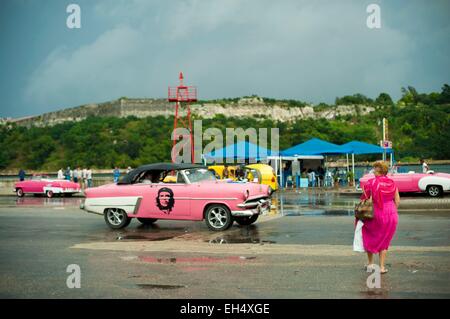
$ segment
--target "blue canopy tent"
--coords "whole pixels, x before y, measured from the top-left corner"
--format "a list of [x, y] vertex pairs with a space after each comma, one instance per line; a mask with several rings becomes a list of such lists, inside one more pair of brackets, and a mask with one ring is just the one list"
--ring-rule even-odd
[[317, 138], [313, 138], [305, 142], [291, 147], [280, 152], [279, 163], [280, 171], [279, 175], [280, 177], [280, 184], [283, 185], [283, 179], [281, 171], [282, 161], [283, 158], [304, 158], [308, 156], [321, 156], [323, 160], [323, 156], [332, 155], [347, 154], [351, 152], [351, 150], [336, 144], [331, 143]]
[[349, 154], [352, 154], [352, 168], [354, 179], [355, 179], [354, 156], [354, 155], [369, 154], [390, 154], [391, 156], [391, 166], [393, 159], [394, 153], [393, 149], [389, 148], [383, 148], [379, 146], [363, 142], [357, 141], [352, 141], [341, 145], [342, 148], [346, 150], [350, 150]]
[[310, 155], [331, 155], [351, 153], [351, 150], [339, 145], [335, 144], [317, 138], [313, 138], [303, 143], [299, 144], [287, 149], [280, 152], [282, 156]]
[[222, 160], [224, 159], [226, 163], [227, 162], [239, 160], [242, 161], [242, 160], [253, 161], [266, 160], [268, 156], [273, 155], [278, 155], [278, 153], [270, 150], [264, 147], [245, 141], [239, 141], [238, 143], [232, 144], [225, 147], [221, 149], [212, 151], [212, 152], [202, 155], [207, 161]]
[[385, 153], [389, 154], [393, 153], [393, 149], [385, 149], [379, 146], [363, 142], [357, 141], [351, 141], [340, 146], [345, 149], [350, 149], [352, 154], [358, 155], [363, 154], [381, 154]]

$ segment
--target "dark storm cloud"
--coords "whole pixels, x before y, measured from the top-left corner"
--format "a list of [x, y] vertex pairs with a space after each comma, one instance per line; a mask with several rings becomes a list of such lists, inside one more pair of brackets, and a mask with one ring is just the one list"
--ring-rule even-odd
[[[184, 71], [187, 83], [198, 85], [201, 99], [239, 96], [253, 94], [270, 97], [299, 99], [311, 102], [333, 102], [335, 97], [359, 92], [373, 97], [381, 92], [387, 92], [395, 98], [399, 97], [401, 86], [413, 85], [420, 91], [438, 91], [444, 82], [449, 82], [450, 53], [448, 37], [450, 33], [449, 2], [445, 1], [253, 1], [222, 0], [148, 1], [139, 0], [117, 1], [78, 1], [82, 11], [82, 29], [69, 31], [65, 25], [65, 5], [61, 1], [43, 2], [30, 23], [51, 11], [49, 18], [41, 22], [52, 26], [30, 26], [23, 17], [29, 8], [21, 3], [7, 2], [9, 18], [1, 32], [2, 42], [13, 46], [19, 41], [25, 51], [20, 54], [6, 53], [1, 55], [1, 64], [14, 74], [1, 74], [3, 100], [0, 116], [16, 116], [39, 113], [85, 103], [107, 101], [121, 96], [138, 97], [164, 97], [168, 84], [176, 84], [178, 71]], [[366, 25], [366, 6], [372, 2], [381, 6], [382, 29], [368, 29]], [[13, 24], [15, 14], [23, 19], [20, 25]], [[17, 59], [13, 68], [8, 60], [13, 57]], [[35, 32], [23, 31], [33, 27]]]

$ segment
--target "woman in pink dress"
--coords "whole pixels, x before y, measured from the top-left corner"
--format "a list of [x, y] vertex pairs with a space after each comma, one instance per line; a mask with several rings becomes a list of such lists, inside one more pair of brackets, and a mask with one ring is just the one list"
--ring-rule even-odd
[[374, 212], [374, 218], [369, 220], [365, 220], [362, 230], [363, 245], [368, 257], [368, 268], [371, 268], [373, 264], [373, 254], [379, 253], [380, 270], [382, 274], [387, 273], [385, 265], [386, 254], [397, 227], [398, 219], [397, 208], [400, 202], [400, 197], [396, 186], [393, 180], [386, 176], [388, 172], [388, 165], [382, 161], [376, 161], [373, 166], [375, 177], [369, 180], [364, 186], [364, 192], [360, 199], [368, 199], [372, 197]]

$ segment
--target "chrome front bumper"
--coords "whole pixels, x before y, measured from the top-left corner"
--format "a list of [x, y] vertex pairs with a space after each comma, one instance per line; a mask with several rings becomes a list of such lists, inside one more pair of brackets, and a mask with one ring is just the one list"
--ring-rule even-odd
[[270, 211], [271, 204], [271, 200], [269, 199], [260, 199], [260, 200], [247, 203], [238, 204], [237, 207], [245, 209], [243, 210], [230, 211], [232, 216], [241, 217], [250, 217], [254, 215], [264, 214], [269, 211]]

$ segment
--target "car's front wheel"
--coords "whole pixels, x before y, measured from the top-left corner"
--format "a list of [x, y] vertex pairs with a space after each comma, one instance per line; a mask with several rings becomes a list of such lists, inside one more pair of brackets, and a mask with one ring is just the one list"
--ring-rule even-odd
[[205, 213], [205, 222], [207, 226], [210, 230], [217, 231], [222, 231], [227, 229], [231, 226], [233, 221], [230, 210], [226, 206], [216, 204], [218, 205], [212, 205], [208, 207]]
[[258, 214], [247, 217], [235, 217], [235, 221], [240, 225], [244, 226], [253, 224], [258, 218], [259, 216]]
[[115, 229], [119, 229], [128, 226], [131, 221], [131, 218], [129, 218], [124, 210], [116, 208], [107, 208], [104, 214], [104, 218], [106, 223], [110, 228]]
[[46, 196], [49, 198], [52, 198], [54, 195], [53, 191], [50, 190], [46, 192]]
[[441, 196], [443, 192], [442, 187], [441, 187], [437, 185], [430, 185], [428, 186], [427, 186], [426, 190], [429, 196], [434, 197], [439, 197]]
[[137, 218], [139, 222], [140, 222], [145, 225], [150, 225], [157, 221], [157, 219], [151, 218]]
[[16, 189], [16, 193], [18, 197], [23, 197], [24, 195], [24, 193], [22, 189], [21, 188], [17, 188], [19, 189]]

